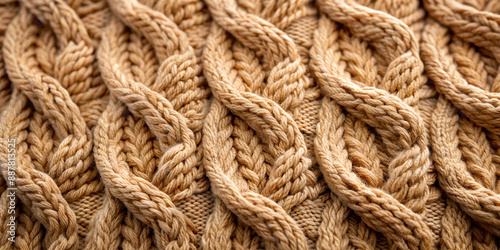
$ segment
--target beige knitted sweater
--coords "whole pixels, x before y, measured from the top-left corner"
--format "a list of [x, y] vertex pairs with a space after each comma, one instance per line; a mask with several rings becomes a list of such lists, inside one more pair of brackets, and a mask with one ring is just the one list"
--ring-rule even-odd
[[401, 249], [498, 249], [500, 241], [500, 1], [474, 0], [16, 0], [0, 0], [0, 249]]

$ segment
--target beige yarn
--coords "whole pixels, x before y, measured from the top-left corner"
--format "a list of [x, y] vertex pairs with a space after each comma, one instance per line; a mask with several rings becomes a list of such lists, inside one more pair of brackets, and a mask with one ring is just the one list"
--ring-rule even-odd
[[[429, 20], [424, 31], [422, 53], [424, 59], [428, 65], [427, 70], [437, 89], [442, 95], [434, 112], [431, 130], [432, 145], [441, 188], [446, 192], [449, 200], [446, 214], [448, 218], [443, 224], [449, 232], [441, 239], [450, 249], [459, 246], [471, 248], [497, 248], [494, 235], [498, 236], [498, 208], [499, 204], [497, 182], [498, 175], [497, 152], [497, 130], [494, 117], [498, 66], [497, 61], [497, 46], [491, 41], [479, 39], [479, 36], [495, 36], [493, 32], [487, 30], [495, 27], [485, 23], [482, 29], [471, 29], [462, 33], [458, 23], [469, 23], [477, 27], [478, 23], [473, 19], [465, 18], [461, 15], [484, 13], [488, 19], [498, 20], [498, 15], [488, 11], [497, 12], [498, 8], [493, 4], [479, 3], [459, 3], [449, 6], [443, 2], [432, 3], [428, 2], [426, 6], [431, 14], [437, 21]], [[457, 14], [445, 20], [441, 12], [451, 10]], [[455, 32], [453, 36], [447, 33], [446, 25]], [[450, 102], [460, 109], [460, 113], [451, 106]], [[457, 238], [456, 233], [460, 233], [461, 237]], [[481, 112], [475, 112], [480, 106]], [[454, 228], [448, 225], [454, 223]], [[476, 225], [481, 226], [485, 231]]]
[[[497, 249], [500, 245], [500, 137], [499, 114], [500, 5], [495, 1], [473, 0], [348, 0], [126, 0], [1, 0], [0, 5], [0, 165], [0, 249], [478, 249]], [[11, 183], [12, 150], [8, 143], [15, 138], [15, 181]], [[14, 243], [9, 232], [12, 219], [16, 222]], [[14, 213], [9, 208], [13, 190], [16, 196]]]
[[[226, 225], [222, 221], [211, 222], [212, 218], [223, 217], [226, 209], [237, 215], [239, 220], [250, 226], [263, 239], [266, 246], [284, 249], [307, 249], [307, 241], [302, 230], [296, 221], [307, 220], [299, 217], [312, 215], [291, 212], [292, 217], [286, 213], [293, 210], [298, 211], [317, 199], [322, 187], [316, 184], [317, 177], [310, 169], [312, 160], [306, 155], [307, 147], [298, 127], [293, 118], [300, 116], [297, 108], [304, 95], [304, 86], [307, 82], [305, 67], [294, 45], [282, 30], [276, 28], [267, 21], [247, 12], [236, 9], [235, 1], [227, 1], [223, 3], [208, 1], [209, 8], [216, 24], [212, 26], [211, 34], [204, 52], [204, 60], [205, 74], [215, 98], [204, 126], [204, 143], [206, 150], [205, 165], [215, 196], [223, 202], [217, 203], [209, 224]], [[228, 157], [237, 157], [240, 145], [237, 137], [234, 141], [234, 146], [229, 134], [231, 129], [229, 111], [240, 118], [233, 120], [236, 134], [240, 123], [245, 121], [254, 132], [248, 131], [256, 136], [255, 141], [262, 144], [262, 149], [265, 154], [263, 165], [254, 166], [254, 172], [260, 171], [260, 188], [252, 190], [250, 185], [246, 186], [236, 170], [237, 162]], [[262, 55], [263, 65], [262, 70], [265, 75], [255, 80], [262, 81], [264, 77], [268, 80], [256, 86], [246, 85], [238, 71], [231, 70], [239, 64], [227, 60], [233, 57], [239, 61], [237, 50], [243, 46], [255, 51], [257, 55]], [[284, 27], [294, 24], [293, 20], [269, 15], [277, 3], [269, 2], [263, 8], [261, 16], [271, 21], [279, 21], [275, 27]], [[292, 2], [287, 8], [291, 16], [298, 19], [307, 14], [309, 7]], [[221, 27], [231, 33], [242, 45], [233, 44], [235, 52], [233, 56], [230, 50], [231, 42]], [[204, 243], [210, 248], [221, 248], [232, 247], [223, 245], [226, 241], [212, 243], [213, 239], [204, 239]], [[259, 39], [259, 32], [269, 33], [273, 40]], [[237, 27], [248, 27], [244, 32], [247, 36], [242, 36], [236, 31]], [[283, 76], [284, 71], [297, 72], [290, 76]], [[214, 237], [230, 237], [229, 233], [225, 236], [211, 236]], [[213, 229], [213, 233], [219, 233], [219, 230]], [[271, 51], [262, 50], [268, 47]]]

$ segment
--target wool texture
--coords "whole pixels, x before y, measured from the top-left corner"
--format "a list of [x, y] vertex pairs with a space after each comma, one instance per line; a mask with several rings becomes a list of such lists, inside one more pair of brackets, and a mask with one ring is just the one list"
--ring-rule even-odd
[[500, 1], [479, 0], [0, 0], [0, 229], [0, 249], [406, 249], [500, 249]]

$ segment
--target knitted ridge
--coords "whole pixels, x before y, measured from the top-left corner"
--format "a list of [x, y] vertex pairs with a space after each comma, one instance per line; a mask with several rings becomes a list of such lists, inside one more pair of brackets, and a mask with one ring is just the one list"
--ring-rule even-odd
[[194, 0], [0, 0], [0, 171], [0, 249], [439, 249], [496, 249], [500, 247], [500, 82], [500, 4], [496, 1], [472, 0]]
[[[497, 5], [484, 3], [449, 3], [427, 1], [425, 5], [433, 19], [428, 22], [424, 30], [422, 42], [422, 53], [430, 79], [434, 81], [436, 88], [441, 94], [434, 112], [431, 127], [431, 145], [435, 153], [434, 157], [440, 185], [447, 196], [447, 206], [443, 223], [447, 229], [443, 234], [443, 242], [447, 247], [451, 247], [496, 248], [495, 237], [500, 236], [498, 224], [499, 213], [498, 164], [498, 137], [494, 114], [496, 98], [498, 45], [491, 41], [480, 39], [479, 36], [488, 37], [494, 35], [491, 21], [499, 20]], [[468, 15], [480, 13], [484, 13], [487, 22], [482, 30], [477, 29], [477, 20]], [[462, 33], [458, 23], [470, 24], [472, 28]], [[443, 11], [452, 10], [456, 13], [444, 20]], [[481, 113], [473, 112], [477, 105], [481, 106]], [[454, 32], [448, 34], [448, 29]], [[439, 62], [436, 56], [440, 56]]]

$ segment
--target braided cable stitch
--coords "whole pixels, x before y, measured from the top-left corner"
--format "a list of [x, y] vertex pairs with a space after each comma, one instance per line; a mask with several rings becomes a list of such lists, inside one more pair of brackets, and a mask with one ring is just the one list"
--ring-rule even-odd
[[498, 249], [500, 245], [500, 73], [500, 1], [477, 0], [57, 0], [0, 0], [0, 245], [0, 249], [333, 249]]
[[[487, 232], [477, 233], [483, 230], [472, 224], [470, 231], [473, 244], [483, 244], [495, 246], [494, 235], [499, 236], [498, 222], [499, 200], [497, 183], [498, 175], [498, 139], [495, 119], [487, 118], [494, 117], [497, 95], [498, 70], [497, 59], [497, 45], [479, 38], [494, 35], [489, 29], [494, 29], [493, 20], [499, 16], [489, 11], [495, 10], [495, 6], [478, 3], [471, 6], [457, 2], [455, 6], [449, 6], [445, 3], [426, 2], [426, 6], [434, 19], [427, 23], [423, 34], [422, 53], [429, 76], [435, 83], [437, 90], [443, 95], [433, 116], [444, 115], [432, 123], [431, 144], [439, 159], [436, 164], [440, 185], [450, 199], [460, 205], [460, 209], [467, 215], [462, 217], [463, 221], [472, 219], [472, 223], [480, 225]], [[477, 21], [465, 15], [482, 12], [487, 20], [482, 29], [472, 28], [467, 35], [461, 34], [457, 22], [468, 23], [473, 27], [477, 27]], [[442, 12], [451, 8], [458, 12], [445, 20]], [[473, 110], [481, 105], [481, 112], [477, 113]], [[452, 35], [448, 33], [448, 28], [457, 32]], [[451, 159], [443, 162], [442, 158]], [[459, 114], [453, 106], [459, 109]]]

